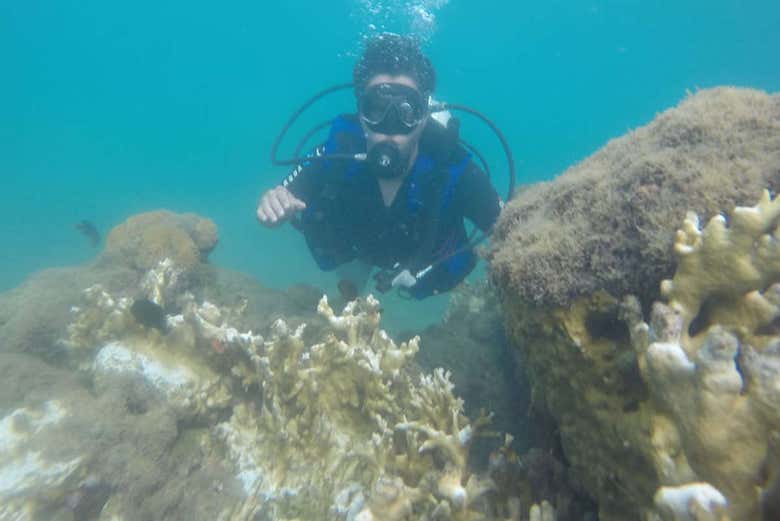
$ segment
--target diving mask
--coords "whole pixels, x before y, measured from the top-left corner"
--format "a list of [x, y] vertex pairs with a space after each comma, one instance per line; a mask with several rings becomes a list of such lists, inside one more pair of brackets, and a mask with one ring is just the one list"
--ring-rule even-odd
[[361, 119], [371, 131], [387, 135], [408, 134], [415, 130], [419, 124], [423, 122], [427, 116], [428, 110], [428, 104], [420, 92], [410, 86], [394, 83], [379, 83], [366, 89], [359, 101], [359, 111]]

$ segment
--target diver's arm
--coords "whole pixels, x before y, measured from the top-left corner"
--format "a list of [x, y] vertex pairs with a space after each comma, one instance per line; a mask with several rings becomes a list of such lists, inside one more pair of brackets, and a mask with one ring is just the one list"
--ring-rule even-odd
[[464, 216], [471, 221], [483, 232], [488, 232], [496, 221], [500, 213], [502, 205], [501, 199], [485, 173], [473, 163], [470, 163], [459, 182], [458, 191], [463, 203]]

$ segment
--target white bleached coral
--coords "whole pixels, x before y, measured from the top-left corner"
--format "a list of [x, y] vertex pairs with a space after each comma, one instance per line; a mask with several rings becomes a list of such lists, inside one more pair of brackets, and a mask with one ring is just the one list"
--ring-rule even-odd
[[171, 259], [166, 257], [159, 262], [156, 266], [147, 271], [141, 283], [141, 288], [149, 300], [161, 306], [165, 306], [171, 298], [176, 292], [182, 275], [182, 271]]
[[534, 504], [531, 508], [529, 514], [529, 521], [556, 521], [557, 518], [555, 510], [551, 504], [547, 501], [542, 501], [542, 504]]
[[677, 521], [705, 521], [701, 516], [707, 513], [712, 514], [714, 519], [716, 514], [722, 515], [728, 503], [724, 496], [716, 489], [707, 483], [691, 483], [675, 487], [663, 487], [659, 489], [654, 498], [655, 505], [665, 518]]
[[759, 477], [770, 463], [768, 441], [780, 428], [780, 333], [775, 326], [780, 318], [780, 199], [772, 199], [766, 191], [756, 207], [734, 209], [728, 220], [718, 215], [700, 230], [697, 216], [689, 214], [677, 236], [675, 248], [680, 263], [674, 278], [661, 284], [667, 303], [655, 303], [649, 324], [641, 321], [638, 303], [630, 298], [624, 306], [642, 375], [653, 398], [652, 436], [656, 469], [663, 486], [656, 495], [656, 503], [666, 520], [705, 519], [709, 514], [747, 520], [759, 519], [758, 490], [767, 485]]
[[[84, 303], [73, 310], [75, 318], [68, 328], [68, 337], [62, 342], [73, 364], [93, 377], [98, 390], [112, 386], [116, 377], [124, 377], [152, 388], [183, 417], [203, 416], [227, 407], [235, 388], [245, 388], [258, 383], [256, 372], [248, 356], [263, 339], [251, 332], [240, 332], [223, 322], [223, 314], [230, 317], [233, 310], [221, 310], [207, 302], [198, 304], [190, 293], [177, 294], [179, 269], [166, 258], [144, 276], [141, 286], [150, 299], [156, 296], [170, 300], [178, 300], [183, 309], [180, 315], [166, 317], [168, 328], [165, 333], [139, 324], [133, 316], [130, 298], [111, 295], [99, 284], [84, 290]], [[215, 358], [221, 359], [222, 363], [215, 363]]]
[[83, 290], [83, 302], [78, 306], [71, 309], [75, 319], [67, 326], [68, 337], [61, 342], [68, 351], [70, 358], [79, 369], [91, 368], [93, 352], [96, 346], [113, 339], [116, 332], [130, 329], [132, 324], [132, 318], [129, 313], [131, 302], [129, 298], [117, 298], [108, 293], [101, 285], [97, 284]]
[[62, 404], [56, 401], [49, 401], [34, 409], [23, 408], [15, 410], [0, 420], [0, 519], [28, 520], [38, 518], [40, 508], [64, 495], [65, 484], [75, 476], [81, 463], [81, 458], [73, 458], [60, 461], [51, 461], [43, 455], [41, 449], [46, 446], [40, 442], [47, 434], [47, 430], [56, 425], [66, 417], [67, 413]]
[[225, 406], [230, 396], [215, 375], [203, 378], [207, 370], [203, 365], [194, 360], [187, 364], [181, 363], [174, 358], [159, 355], [151, 346], [141, 344], [112, 341], [100, 348], [94, 359], [94, 376], [96, 388], [107, 389], [114, 385], [117, 377], [124, 377], [148, 385], [160, 394], [163, 400], [183, 416], [204, 412], [208, 410]]

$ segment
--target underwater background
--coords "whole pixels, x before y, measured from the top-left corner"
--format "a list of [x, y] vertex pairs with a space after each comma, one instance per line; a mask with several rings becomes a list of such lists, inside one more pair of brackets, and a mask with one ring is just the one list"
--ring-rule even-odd
[[[289, 114], [318, 89], [348, 80], [363, 37], [384, 29], [421, 36], [439, 74], [437, 98], [470, 105], [488, 114], [505, 133], [514, 149], [520, 184], [550, 179], [612, 138], [651, 120], [656, 113], [679, 102], [686, 92], [717, 85], [735, 85], [780, 91], [780, 2], [722, 0], [677, 2], [628, 0], [527, 2], [446, 0], [394, 1], [349, 0], [277, 2], [114, 2], [61, 0], [0, 3], [0, 241], [0, 292], [11, 288], [41, 268], [83, 263], [98, 254], [72, 226], [84, 218], [94, 222], [103, 234], [131, 215], [159, 208], [193, 212], [213, 219], [219, 227], [220, 245], [211, 256], [212, 263], [249, 273], [268, 286], [282, 288], [300, 282], [332, 285], [333, 280], [318, 271], [302, 240], [290, 227], [266, 231], [253, 217], [258, 196], [281, 180], [286, 171], [269, 166], [269, 146]], [[389, 302], [386, 325], [411, 327], [437, 321], [446, 303], [446, 296], [410, 306]], [[464, 117], [463, 133], [489, 157], [497, 190], [505, 194], [507, 181], [502, 152], [491, 134], [477, 122]], [[309, 124], [355, 105], [349, 93], [330, 96], [302, 121], [283, 150], [288, 153]]]

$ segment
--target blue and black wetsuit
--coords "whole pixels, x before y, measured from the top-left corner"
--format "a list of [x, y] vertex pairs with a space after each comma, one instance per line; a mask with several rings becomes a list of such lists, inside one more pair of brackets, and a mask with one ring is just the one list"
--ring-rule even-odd
[[[470, 156], [440, 124], [430, 120], [422, 134], [417, 158], [412, 170], [404, 179], [391, 205], [385, 206], [376, 178], [366, 173], [363, 162], [348, 160], [329, 160], [313, 161], [296, 167], [284, 181], [284, 185], [308, 206], [293, 223], [304, 235], [314, 258], [322, 270], [330, 270], [357, 258], [380, 268], [391, 268], [398, 264], [414, 273], [462, 248], [468, 242], [463, 218], [468, 219], [483, 231], [491, 229], [500, 211], [500, 199], [485, 173], [475, 165]], [[476, 264], [476, 254], [468, 248], [437, 264], [408, 291], [418, 299], [452, 289], [470, 273]], [[313, 154], [358, 153], [366, 151], [365, 137], [356, 116], [344, 115], [335, 119], [326, 143], [314, 150]]]

